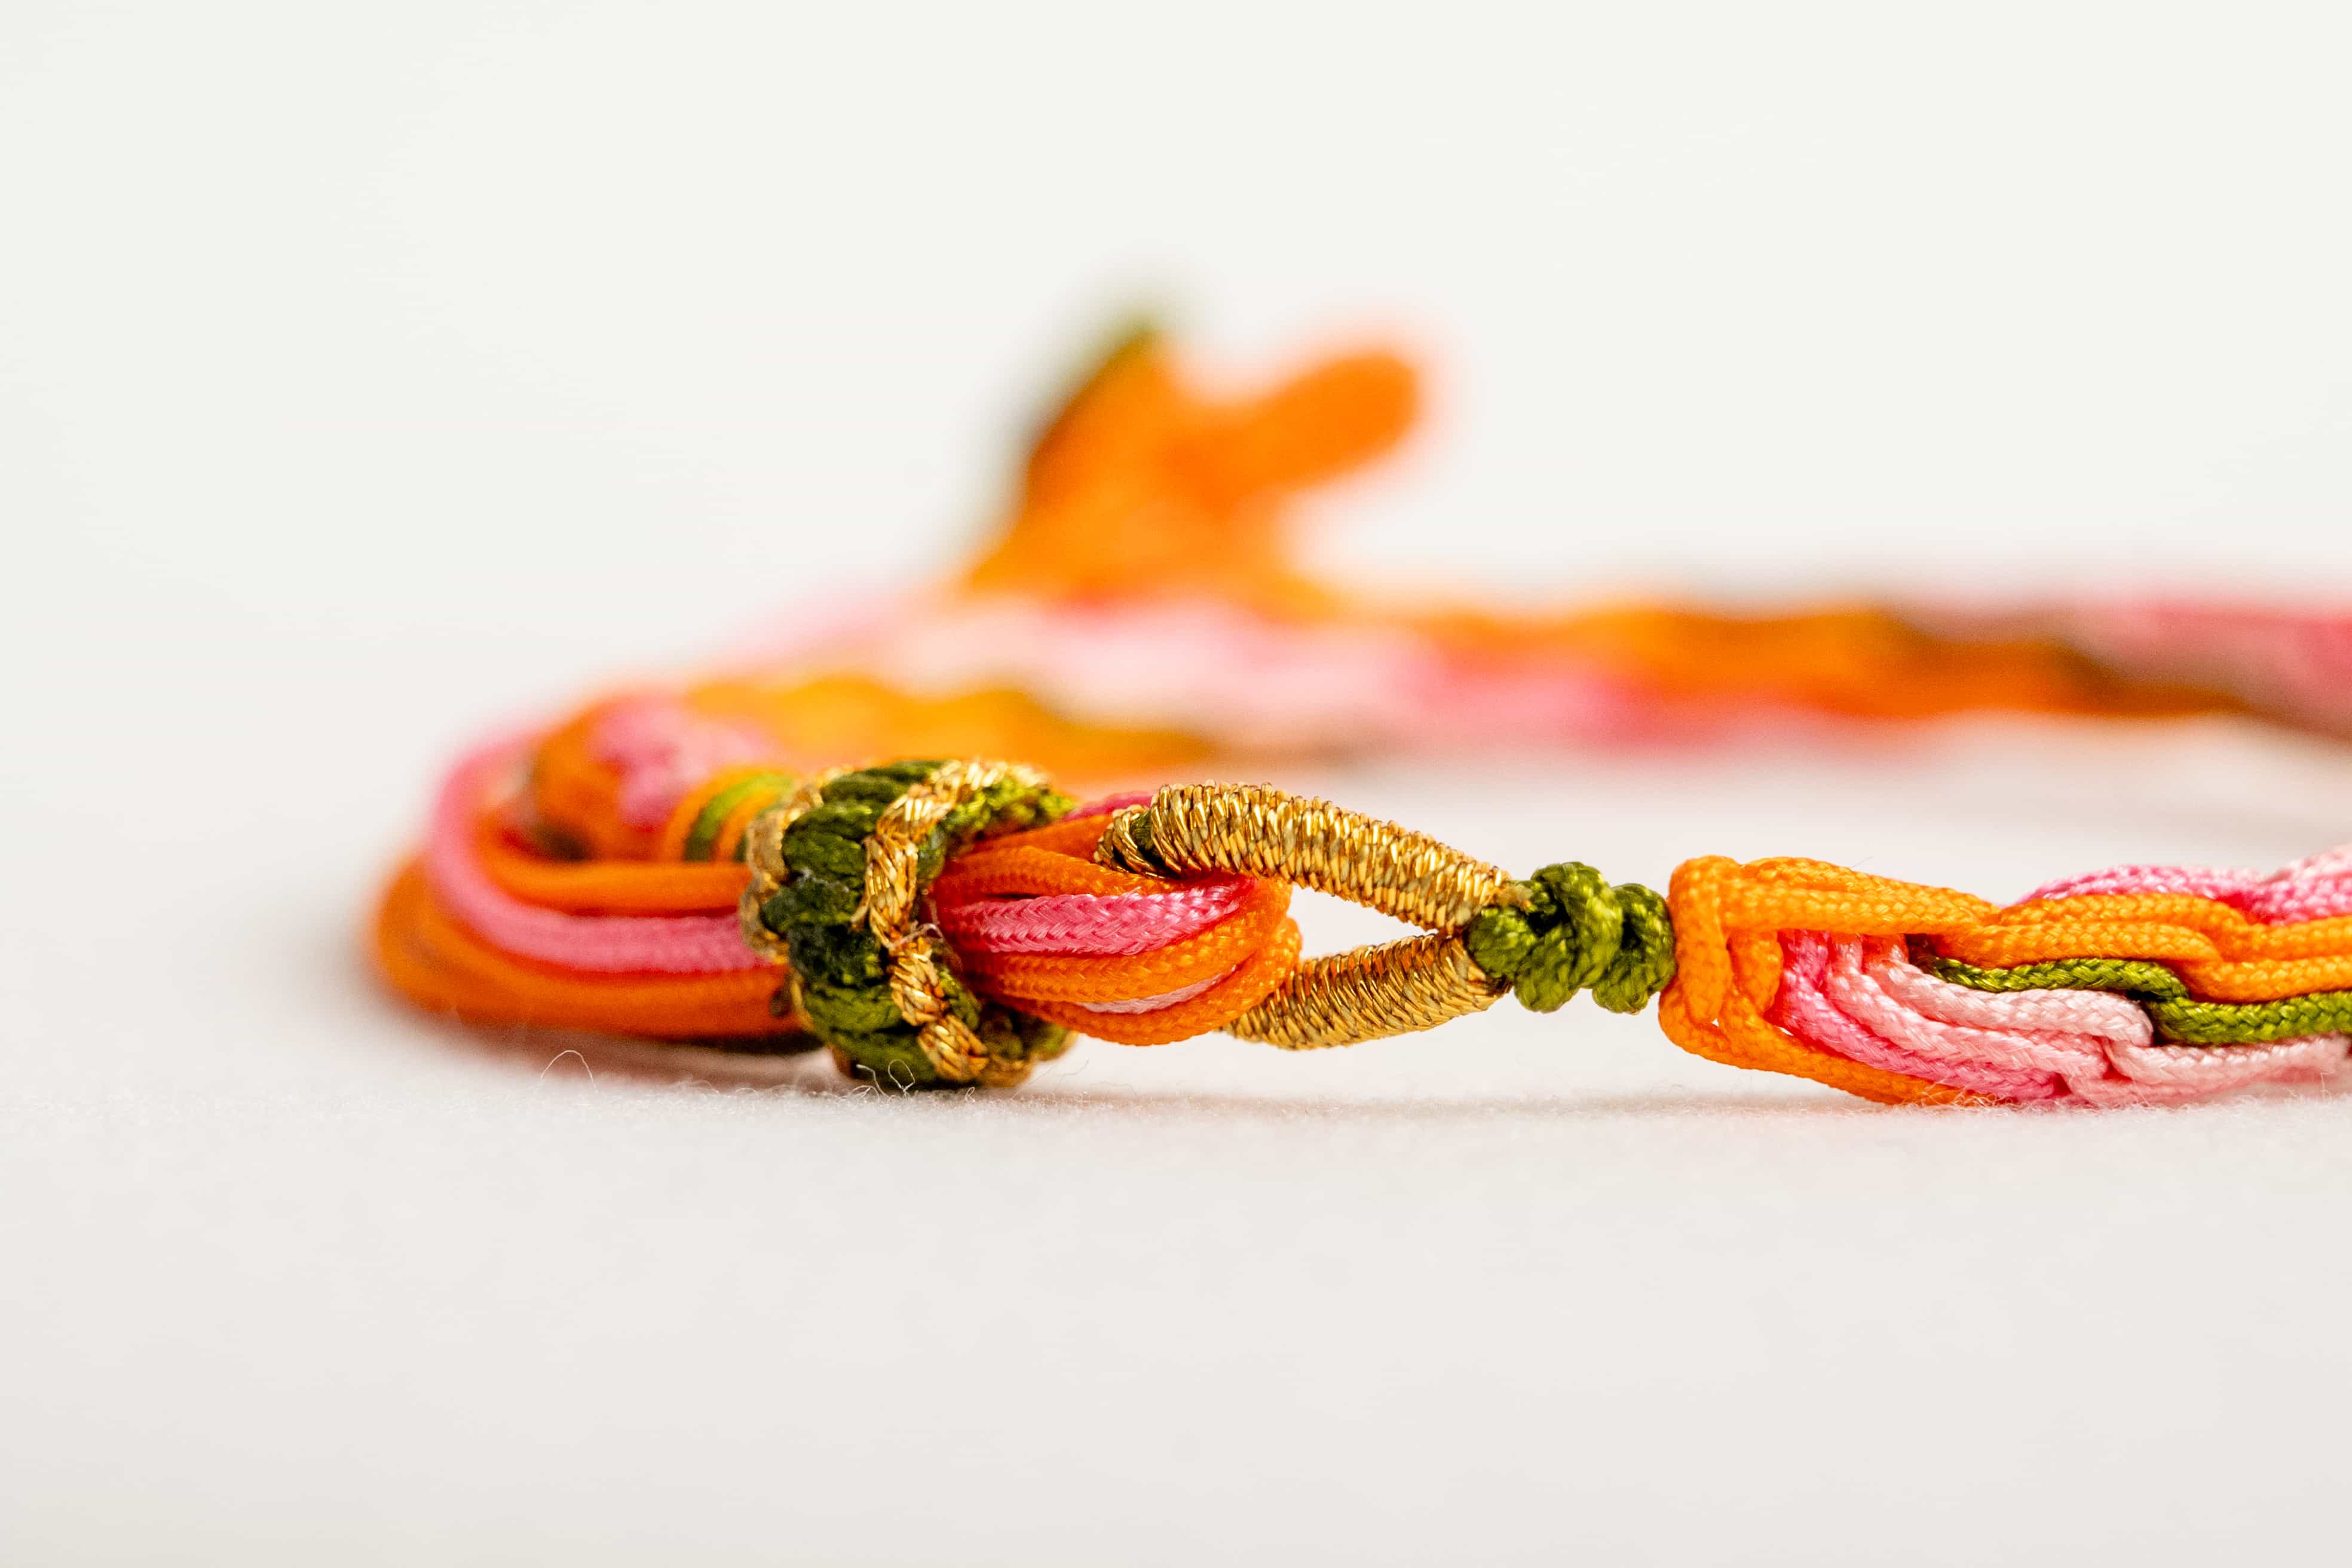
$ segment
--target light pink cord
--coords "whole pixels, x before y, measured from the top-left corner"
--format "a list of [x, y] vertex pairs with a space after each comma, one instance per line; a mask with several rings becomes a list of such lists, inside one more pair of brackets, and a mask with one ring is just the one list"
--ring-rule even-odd
[[2149, 678], [2184, 679], [2229, 690], [2262, 709], [2340, 733], [2352, 726], [2352, 619], [2338, 615], [2221, 608], [2159, 601], [2135, 605], [2094, 605], [2061, 611], [2053, 617], [2055, 634], [2113, 666]]
[[2158, 1046], [2117, 1048], [2111, 1054], [2119, 1077], [2071, 1085], [2074, 1096], [2098, 1104], [2159, 1103], [2200, 1098], [2265, 1082], [2326, 1078], [2346, 1062], [2352, 1039], [2341, 1034], [2294, 1037], [2271, 1043], [2201, 1047]]
[[2041, 886], [2028, 895], [2028, 900], [2094, 894], [2180, 893], [2211, 899], [2238, 908], [2252, 919], [2269, 924], [2291, 923], [2352, 913], [2352, 846], [2339, 846], [2267, 875], [2249, 870], [2175, 866], [2127, 865], [2063, 879]]
[[[1849, 938], [1832, 942], [1826, 993], [1840, 1009], [1882, 1036], [1893, 1037], [1926, 1058], [1953, 1063], [1986, 1063], [2056, 1085], [2077, 1076], [2103, 1076], [2107, 1060], [2099, 1039], [2083, 1034], [2027, 1027], [2019, 1017], [1994, 1026], [1938, 1017], [1907, 1002], [1885, 982], [1890, 976], [1911, 995], [1939, 984], [1895, 953], [1900, 945], [1892, 938], [1871, 940]], [[2140, 1039], [2148, 1034], [2143, 1015]]]
[[[1985, 992], [1942, 980], [1913, 963], [1901, 940], [1884, 938], [1865, 940], [1866, 963], [1882, 987], [1895, 1003], [1933, 1019], [1987, 1030], [2076, 1037], [2128, 1046], [2146, 1046], [2153, 1039], [2153, 1027], [2145, 1010], [2128, 997], [2107, 992], [2076, 989], [2039, 989], [2008, 993]], [[2063, 1055], [2037, 1062], [2051, 1071], [2067, 1072], [2097, 1066], [2097, 1046], [2082, 1048], [2069, 1043]]]
[[447, 775], [437, 798], [424, 861], [426, 877], [438, 900], [481, 937], [505, 952], [589, 973], [719, 973], [761, 967], [767, 961], [743, 945], [735, 916], [588, 916], [547, 910], [520, 901], [499, 888], [478, 861], [477, 826], [479, 813], [502, 776], [509, 774], [526, 753], [529, 742], [501, 738], [465, 756]]
[[1293, 623], [1210, 600], [1074, 605], [995, 597], [940, 603], [869, 642], [837, 647], [822, 668], [862, 670], [914, 691], [945, 691], [1001, 683], [1035, 693], [1061, 710], [1114, 721], [1165, 725], [1208, 734], [1227, 747], [1438, 749], [1470, 743], [1619, 742], [1816, 727], [1820, 721], [1771, 702], [1672, 698], [1599, 668], [1546, 657], [1465, 657], [1411, 629]]
[[2016, 1101], [2063, 1100], [2106, 1106], [2169, 1103], [2269, 1081], [2326, 1076], [2352, 1058], [2352, 1038], [2339, 1034], [2305, 1037], [2266, 1044], [2187, 1047], [2157, 1044], [2146, 1012], [2126, 997], [2105, 993], [2054, 989], [1991, 994], [1942, 981], [1913, 964], [1898, 940], [1784, 931], [1782, 988], [1769, 1014], [1773, 1021], [1815, 1048], [1945, 1085]]

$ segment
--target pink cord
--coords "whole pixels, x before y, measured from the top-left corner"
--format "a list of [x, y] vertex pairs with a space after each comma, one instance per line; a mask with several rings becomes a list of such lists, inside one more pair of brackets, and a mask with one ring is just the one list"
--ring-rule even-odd
[[[1769, 1016], [1771, 1021], [1811, 1046], [1864, 1064], [2005, 1100], [2021, 1101], [2051, 1099], [2062, 1091], [2056, 1076], [2000, 1064], [1927, 1054], [1905, 1039], [1890, 1038], [1841, 1008], [1827, 989], [1834, 939], [1816, 931], [1783, 931], [1784, 970], [1780, 991]], [[1907, 1034], [1908, 1030], [1897, 1026], [1892, 1033]]]
[[1150, 952], [1199, 933], [1232, 915], [1247, 900], [1252, 881], [1244, 877], [1218, 876], [1192, 880], [1164, 893], [1060, 894], [1005, 900], [979, 899], [940, 905], [938, 922], [956, 948], [972, 952], [1126, 956]]
[[1770, 1020], [1809, 1045], [1859, 1062], [2011, 1101], [2065, 1100], [2106, 1106], [2178, 1102], [2266, 1081], [2325, 1076], [2352, 1058], [2352, 1037], [2328, 1034], [2247, 1046], [2168, 1046], [2156, 1043], [2147, 1013], [2126, 997], [2105, 993], [2054, 989], [1991, 994], [1942, 981], [1913, 964], [1899, 940], [1783, 931], [1784, 973]]
[[767, 961], [743, 945], [735, 916], [585, 916], [542, 909], [517, 900], [497, 886], [478, 863], [477, 832], [478, 815], [496, 784], [527, 754], [529, 742], [502, 738], [476, 749], [453, 768], [439, 791], [424, 859], [425, 874], [438, 900], [485, 940], [506, 952], [569, 969], [599, 973], [720, 973], [761, 967]]
[[1076, 714], [1198, 731], [1231, 747], [1379, 746], [1423, 751], [1484, 741], [1526, 745], [1570, 741], [1603, 742], [1777, 728], [1795, 712], [1752, 701], [1664, 700], [1658, 693], [1605, 671], [1544, 658], [1462, 657], [1409, 628], [1296, 624], [1212, 601], [1066, 605], [1009, 598], [939, 602], [908, 623], [878, 629], [874, 641], [839, 647], [821, 668], [856, 668], [913, 691], [944, 691], [992, 683], [1019, 687]]
[[2221, 688], [2263, 709], [2338, 733], [2352, 726], [2352, 619], [2336, 615], [2222, 608], [2158, 601], [2145, 604], [2093, 605], [2059, 612], [2053, 618], [2053, 632], [2106, 663], [2146, 677], [2180, 679]]
[[630, 826], [649, 832], [662, 827], [688, 791], [726, 767], [742, 763], [781, 761], [775, 739], [749, 722], [717, 719], [697, 713], [673, 694], [655, 693], [615, 704], [598, 721], [590, 744], [595, 757], [620, 774], [618, 803], [620, 817]]
[[2254, 920], [2269, 924], [2291, 923], [2352, 913], [2352, 846], [2341, 846], [2315, 855], [2268, 875], [2248, 870], [2149, 865], [2126, 865], [2056, 880], [2033, 889], [2027, 900], [2093, 894], [2182, 893], [2231, 904]]
[[[939, 898], [935, 912], [938, 924], [953, 947], [965, 952], [1099, 957], [1139, 955], [1198, 935], [1238, 913], [1247, 901], [1256, 882], [1245, 876], [1214, 873], [1192, 877], [1162, 891], [1103, 894], [1048, 894], [1017, 897], [959, 897], [950, 891]], [[1202, 994], [1230, 975], [1230, 970], [1202, 981], [1146, 997], [1075, 1004], [1088, 1012], [1109, 1015], [1141, 1015], [1174, 1006]], [[1075, 808], [1072, 818], [1092, 817], [1150, 800], [1148, 793], [1111, 795]]]

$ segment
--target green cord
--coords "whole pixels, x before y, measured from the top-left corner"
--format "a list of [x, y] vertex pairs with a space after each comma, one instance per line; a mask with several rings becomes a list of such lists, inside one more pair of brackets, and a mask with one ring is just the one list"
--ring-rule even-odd
[[2055, 960], [2003, 968], [1985, 968], [1927, 952], [1916, 955], [1921, 966], [1939, 978], [1977, 990], [2005, 993], [2033, 989], [2086, 989], [2131, 993], [2145, 997], [2187, 997], [2187, 985], [2168, 966], [2150, 961], [2101, 958]]
[[2317, 1034], [2352, 1032], [2352, 991], [2325, 992], [2265, 1002], [2236, 1004], [2193, 998], [2178, 974], [2163, 964], [2148, 961], [2105, 958], [2059, 960], [2004, 968], [1984, 968], [1933, 954], [1920, 956], [1921, 966], [1940, 979], [1985, 992], [2013, 992], [2031, 989], [2092, 989], [2129, 994], [2145, 1007], [2164, 1040], [2183, 1045], [2259, 1044]]

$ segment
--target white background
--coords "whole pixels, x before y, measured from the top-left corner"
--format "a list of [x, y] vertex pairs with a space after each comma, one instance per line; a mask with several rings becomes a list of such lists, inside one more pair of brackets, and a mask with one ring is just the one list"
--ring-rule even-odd
[[[986, 526], [1023, 425], [1101, 321], [1139, 298], [1167, 304], [1208, 374], [1245, 382], [1310, 344], [1390, 333], [1427, 353], [1434, 418], [1405, 459], [1320, 504], [1314, 554], [1331, 572], [1546, 602], [1647, 584], [1739, 598], [1871, 589], [2011, 599], [2159, 584], [2340, 602], [2352, 577], [2352, 34], [2329, 5], [1367, 8], [5, 3], [0, 43], [0, 1556], [11, 1563], [1908, 1561], [2342, 1561], [2352, 1103], [2316, 1096], [2113, 1116], [1892, 1113], [1683, 1058], [1644, 1022], [1504, 1008], [1442, 1034], [1299, 1060], [1219, 1040], [1143, 1053], [1089, 1046], [1013, 1097], [881, 1101], [807, 1074], [767, 1091], [677, 1086], [526, 1038], [496, 1048], [388, 1005], [356, 958], [361, 913], [452, 747], [623, 671], [689, 660], [770, 611], [938, 571]], [[2326, 749], [2214, 728], [2096, 733], [1975, 725], [1810, 755], [1472, 760], [1297, 777], [1515, 867], [1572, 856], [1653, 880], [1685, 854], [1804, 852], [2009, 898], [2044, 877], [2128, 856], [2274, 864], [2345, 837], [2346, 768]]]

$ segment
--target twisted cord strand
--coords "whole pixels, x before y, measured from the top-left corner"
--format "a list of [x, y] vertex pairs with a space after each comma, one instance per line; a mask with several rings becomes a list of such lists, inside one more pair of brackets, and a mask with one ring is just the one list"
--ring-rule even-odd
[[1286, 885], [1231, 873], [1212, 873], [1177, 882], [1098, 865], [1094, 858], [1116, 811], [1137, 802], [1129, 795], [1077, 808], [1062, 822], [984, 844], [949, 863], [931, 890], [936, 917], [975, 990], [1049, 1020], [1119, 1044], [1157, 1045], [1222, 1028], [1255, 1005], [1296, 968], [1299, 940]]
[[1924, 963], [1927, 971], [1956, 984], [1980, 992], [2014, 993], [2037, 985], [2132, 993], [2162, 1037], [2172, 1043], [2203, 1045], [2267, 1043], [2308, 1035], [2352, 1032], [2352, 991], [2321, 992], [2262, 1003], [2222, 1003], [2193, 998], [2179, 976], [2160, 963], [2113, 959], [2084, 959], [1990, 970], [1931, 954]]
[[[1263, 945], [1287, 917], [1290, 889], [1284, 883], [1253, 879], [1232, 912], [1198, 932], [1134, 952], [1121, 952], [1126, 942], [1108, 942], [1093, 953], [1044, 954], [993, 951], [984, 944], [966, 943], [959, 948], [967, 970], [992, 994], [1024, 1001], [1118, 1001], [1171, 991], [1227, 973], [1251, 951]], [[1124, 961], [1108, 965], [1101, 960], [1115, 956]]]
[[2133, 864], [2048, 882], [2026, 896], [2029, 901], [2098, 894], [2169, 893], [2189, 895], [2227, 904], [2264, 923], [2279, 924], [2352, 914], [2352, 845], [2322, 851], [2273, 873], [2194, 867]]
[[[2164, 1103], [2329, 1068], [2344, 1060], [2349, 1040], [2341, 1033], [2307, 1034], [2263, 1043], [2190, 1047], [2153, 1043], [2148, 1019], [2122, 996], [2024, 991], [1990, 995], [1950, 984], [1917, 968], [1894, 943], [1880, 942], [1833, 943], [1826, 989], [1832, 1005], [1877, 1038], [1913, 1047], [1922, 1056], [1921, 1076], [1949, 1084], [1991, 1062], [2009, 1062], [2046, 1075], [2027, 1091], [2003, 1094], [2011, 1100], [2066, 1098], [2095, 1104]], [[2054, 1031], [2031, 1026], [2057, 1017], [2092, 1027]], [[1877, 985], [1858, 983], [1856, 954], [1874, 948], [1864, 960]], [[1956, 1026], [1955, 1012], [1983, 1023]]]
[[[933, 890], [940, 925], [961, 950], [998, 954], [1139, 955], [1199, 934], [1237, 912], [1250, 899], [1254, 879], [1233, 876], [1210, 876], [1170, 887], [1074, 862], [1109, 886], [1099, 890], [1023, 895], [1074, 861], [1071, 857], [1025, 846], [1000, 850], [982, 850], [962, 858]], [[1120, 884], [1143, 883], [1130, 891]]]
[[1831, 1050], [1848, 1059], [1954, 1089], [2017, 1103], [2052, 1098], [2063, 1087], [2055, 1075], [2015, 1061], [2012, 1051], [1962, 1053], [1959, 1040], [1940, 1037], [1921, 1020], [1888, 1005], [1883, 991], [1864, 993], [1855, 983], [1860, 938], [1832, 939], [1821, 932], [1787, 932], [1781, 939], [1784, 959], [1779, 989], [1765, 1015], [1767, 1021], [1816, 1047]]
[[[1662, 1002], [1661, 1022], [1677, 1043], [1717, 1058], [1797, 1073], [1885, 1099], [2065, 1100], [2103, 1104], [2157, 1102], [2336, 1069], [2352, 1036], [2352, 993], [2304, 991], [2246, 1003], [2214, 999], [2212, 986], [2243, 990], [2335, 973], [2352, 948], [2352, 921], [2339, 915], [2267, 924], [2238, 906], [2183, 891], [2115, 891], [2112, 873], [2072, 880], [2085, 891], [2042, 895], [2002, 910], [1959, 893], [1872, 878], [1809, 861], [1692, 861], [1677, 871], [1673, 896], [1681, 976]], [[1985, 954], [2032, 953], [2025, 963], [1990, 964]], [[2259, 907], [2301, 911], [2312, 903], [2297, 898]], [[2278, 887], [2274, 879], [2245, 879], [2239, 886]]]

